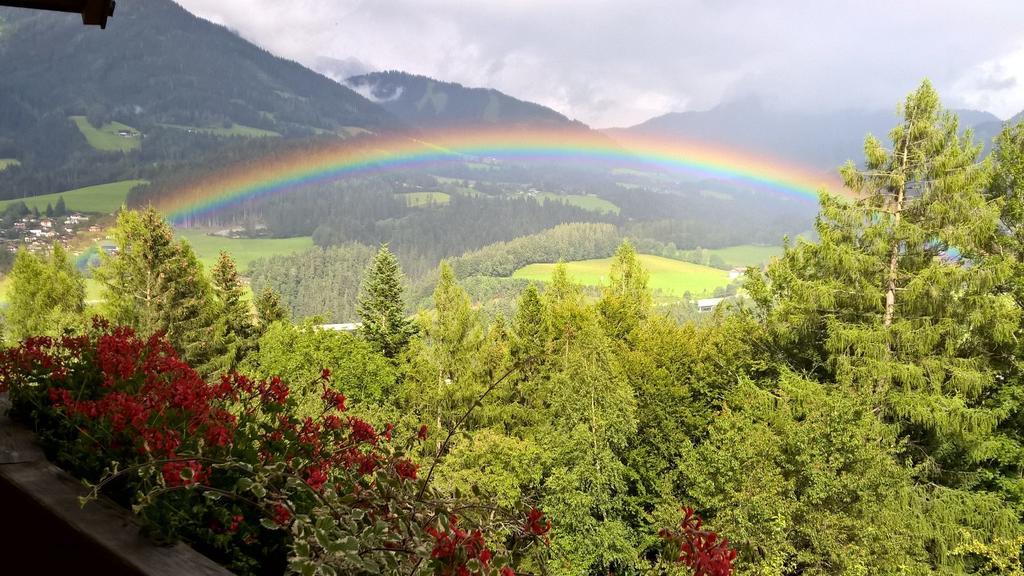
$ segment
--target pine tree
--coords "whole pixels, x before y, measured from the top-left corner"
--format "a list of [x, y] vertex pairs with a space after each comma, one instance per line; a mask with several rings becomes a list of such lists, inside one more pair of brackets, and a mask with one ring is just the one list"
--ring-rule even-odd
[[405, 349], [414, 331], [411, 321], [405, 317], [405, 305], [403, 283], [404, 278], [397, 260], [385, 244], [381, 246], [371, 263], [364, 277], [357, 305], [357, 312], [362, 321], [360, 332], [363, 337], [374, 345], [387, 357], [395, 358]]
[[54, 215], [54, 211], [53, 207], [51, 203], [47, 203], [47, 205], [45, 209], [45, 216], [48, 217], [53, 217]]
[[59, 196], [55, 205], [54, 210], [54, 216], [64, 216], [67, 214], [67, 210], [65, 202], [63, 196]]
[[266, 287], [259, 295], [256, 299], [255, 304], [258, 322], [258, 329], [261, 334], [273, 323], [279, 321], [287, 321], [289, 318], [289, 314], [282, 302], [280, 294], [271, 288]]
[[55, 244], [49, 257], [39, 257], [22, 248], [17, 254], [10, 276], [10, 302], [6, 313], [8, 328], [13, 339], [20, 340], [33, 335], [57, 335], [68, 329], [79, 327], [83, 319], [85, 291], [84, 280], [75, 268], [66, 250], [59, 244]]
[[[532, 365], [542, 361], [548, 337], [544, 305], [536, 285], [531, 283], [523, 292], [518, 301], [512, 324], [512, 338], [511, 351], [512, 359], [516, 362], [528, 362]], [[531, 373], [533, 368], [524, 365], [524, 369]]]
[[617, 250], [610, 268], [610, 284], [605, 289], [598, 306], [606, 329], [613, 338], [622, 339], [635, 330], [648, 315], [650, 311], [652, 297], [648, 285], [649, 274], [639, 260], [636, 251], [628, 240], [624, 240]]
[[101, 264], [93, 274], [105, 287], [104, 297], [107, 313], [115, 322], [133, 327], [142, 334], [163, 332], [186, 360], [196, 367], [204, 366], [216, 352], [217, 312], [212, 288], [190, 246], [184, 240], [175, 240], [173, 230], [154, 208], [140, 212], [125, 210], [120, 213], [113, 234], [119, 252], [112, 256], [101, 254]]
[[823, 195], [817, 225], [819, 243], [800, 242], [769, 268], [765, 277], [757, 275], [747, 285], [778, 344], [793, 365], [807, 373], [871, 397], [874, 412], [896, 429], [920, 485], [916, 502], [930, 527], [932, 561], [938, 566], [955, 562], [948, 553], [968, 536], [991, 542], [994, 537], [1013, 537], [1016, 525], [990, 494], [972, 489], [985, 474], [982, 465], [1004, 410], [990, 401], [1001, 385], [996, 376], [1002, 358], [1011, 352], [1020, 310], [1012, 300], [992, 289], [1007, 280], [1011, 269], [1004, 258], [992, 257], [998, 236], [998, 206], [985, 201], [984, 191], [991, 173], [969, 131], [961, 137], [956, 117], [940, 109], [938, 96], [927, 81], [901, 106], [902, 122], [890, 132], [891, 150], [870, 135], [865, 142], [866, 163], [862, 171], [849, 162], [841, 172], [854, 201]]
[[255, 331], [250, 304], [244, 300], [242, 284], [235, 264], [228, 253], [221, 251], [217, 262], [211, 270], [211, 277], [214, 294], [219, 305], [218, 333], [215, 344], [221, 352], [211, 359], [210, 372], [224, 372], [234, 370], [242, 359], [255, 345]]

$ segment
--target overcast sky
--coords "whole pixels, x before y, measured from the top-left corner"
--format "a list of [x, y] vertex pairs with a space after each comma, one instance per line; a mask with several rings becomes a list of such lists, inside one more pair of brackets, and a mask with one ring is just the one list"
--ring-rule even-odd
[[701, 110], [735, 98], [757, 95], [769, 106], [813, 108], [891, 108], [924, 77], [932, 79], [948, 106], [985, 109], [1004, 119], [1024, 110], [1024, 1], [908, 0], [663, 0], [177, 0], [192, 12], [227, 26], [274, 53], [335, 76], [371, 70], [397, 69], [470, 85], [496, 88], [519, 98], [538, 102], [597, 127], [630, 125], [669, 111]]

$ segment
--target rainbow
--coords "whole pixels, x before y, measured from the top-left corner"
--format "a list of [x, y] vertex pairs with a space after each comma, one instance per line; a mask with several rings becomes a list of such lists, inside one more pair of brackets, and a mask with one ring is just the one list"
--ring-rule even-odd
[[746, 181], [798, 199], [816, 202], [820, 189], [837, 189], [835, 179], [823, 172], [769, 158], [694, 142], [684, 142], [647, 137], [610, 137], [592, 132], [532, 129], [475, 129], [429, 132], [412, 135], [370, 136], [294, 152], [258, 165], [251, 164], [235, 166], [165, 195], [154, 204], [173, 222], [181, 223], [211, 215], [251, 199], [275, 196], [304, 186], [394, 170], [419, 169], [474, 160], [523, 161], [576, 164], [594, 164], [610, 167], [677, 172]]

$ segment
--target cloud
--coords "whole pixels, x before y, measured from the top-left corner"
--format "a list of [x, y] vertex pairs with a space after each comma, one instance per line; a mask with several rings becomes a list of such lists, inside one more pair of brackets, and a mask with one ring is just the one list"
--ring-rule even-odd
[[331, 61], [355, 61], [375, 70], [398, 69], [474, 86], [487, 86], [552, 107], [569, 116], [599, 126], [632, 124], [665, 112], [708, 108], [726, 100], [754, 95], [771, 106], [813, 108], [890, 108], [925, 77], [930, 77], [951, 106], [983, 106], [1004, 117], [1024, 108], [1024, 94], [1008, 58], [1022, 48], [1018, 24], [1024, 20], [1024, 3], [1011, 0], [970, 4], [959, 0], [936, 0], [928, 3], [879, 0], [774, 0], [715, 1], [711, 0], [473, 0], [319, 0], [179, 0], [189, 10], [230, 27], [265, 48], [335, 76]]

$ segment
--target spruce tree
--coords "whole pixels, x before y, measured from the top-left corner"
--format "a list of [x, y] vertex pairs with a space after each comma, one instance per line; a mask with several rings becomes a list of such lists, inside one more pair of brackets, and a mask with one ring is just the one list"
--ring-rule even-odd
[[280, 294], [271, 288], [267, 287], [256, 297], [255, 304], [258, 322], [258, 332], [263, 333], [273, 323], [279, 321], [287, 321], [289, 318], [289, 314], [282, 302]]
[[10, 290], [9, 305], [6, 312], [8, 328], [13, 339], [20, 340], [33, 335], [57, 335], [68, 329], [79, 327], [83, 319], [85, 291], [85, 283], [65, 249], [59, 244], [54, 244], [50, 257], [40, 257], [32, 254], [23, 248], [19, 250], [10, 274]]
[[211, 371], [227, 372], [235, 369], [244, 356], [255, 346], [255, 331], [250, 304], [244, 300], [243, 286], [235, 264], [228, 253], [221, 251], [217, 262], [211, 270], [211, 278], [214, 292], [219, 306], [218, 335], [215, 343], [220, 351], [216, 358], [212, 358]]
[[45, 216], [48, 217], [53, 217], [54, 215], [54, 211], [53, 207], [51, 203], [47, 203], [45, 210]]
[[113, 234], [119, 252], [114, 255], [101, 254], [101, 263], [93, 275], [105, 288], [104, 298], [107, 313], [115, 322], [133, 327], [142, 335], [162, 332], [192, 366], [203, 367], [216, 353], [217, 312], [212, 287], [203, 272], [202, 267], [190, 246], [184, 240], [175, 240], [173, 230], [153, 207], [141, 212], [127, 210], [120, 212]]
[[986, 474], [982, 465], [1004, 410], [990, 401], [1002, 385], [996, 374], [1004, 357], [1011, 352], [1020, 311], [1014, 301], [993, 288], [1006, 282], [1011, 269], [1004, 257], [993, 257], [998, 236], [998, 206], [987, 202], [984, 193], [991, 173], [969, 131], [961, 136], [956, 117], [941, 110], [938, 96], [927, 81], [901, 106], [901, 121], [890, 133], [891, 149], [872, 136], [866, 138], [863, 170], [849, 163], [840, 172], [854, 200], [823, 195], [816, 227], [820, 242], [800, 242], [747, 285], [779, 347], [797, 369], [870, 397], [873, 411], [895, 428], [904, 448], [902, 456], [913, 468], [918, 486], [913, 498], [929, 532], [931, 561], [938, 567], [958, 562], [949, 553], [971, 539], [990, 544], [1000, 538], [1015, 538], [1016, 525], [996, 497], [975, 487]]
[[[523, 292], [519, 299], [512, 323], [511, 355], [514, 362], [527, 362], [534, 365], [542, 361], [548, 337], [544, 305], [536, 285], [531, 283]], [[530, 365], [522, 368], [528, 372], [534, 371]]]
[[67, 214], [67, 210], [65, 202], [63, 196], [59, 196], [56, 203], [54, 207], [54, 216], [63, 216]]
[[362, 284], [357, 304], [357, 312], [362, 321], [359, 333], [389, 358], [395, 358], [405, 349], [414, 331], [411, 321], [405, 317], [405, 307], [403, 283], [403, 275], [397, 260], [385, 244], [381, 246], [368, 268]]
[[624, 240], [617, 250], [610, 268], [610, 284], [605, 289], [598, 306], [605, 328], [613, 338], [622, 339], [632, 332], [649, 315], [652, 299], [648, 284], [649, 275], [642, 265], [634, 248], [628, 240]]

